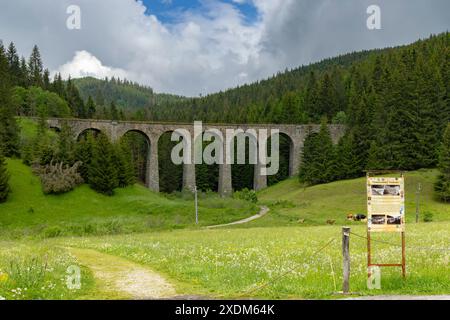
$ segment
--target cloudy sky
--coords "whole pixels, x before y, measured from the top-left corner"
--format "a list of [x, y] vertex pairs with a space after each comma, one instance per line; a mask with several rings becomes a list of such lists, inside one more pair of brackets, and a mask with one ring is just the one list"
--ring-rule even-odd
[[[193, 96], [217, 91], [265, 78], [279, 71], [350, 51], [390, 46], [409, 43], [433, 33], [439, 33], [450, 29], [450, 1], [446, 0], [147, 0], [143, 1], [127, 0], [0, 0], [0, 38], [5, 43], [14, 41], [21, 54], [28, 56], [34, 43], [39, 45], [46, 66], [53, 72], [61, 72], [65, 78], [70, 74], [74, 77], [90, 75], [98, 77], [113, 76], [125, 77], [153, 87], [157, 92], [167, 92]], [[368, 17], [367, 8], [374, 3], [381, 8], [381, 30], [368, 30], [366, 22]], [[77, 5], [81, 10], [81, 29], [71, 30], [67, 28], [67, 8], [71, 5]]]

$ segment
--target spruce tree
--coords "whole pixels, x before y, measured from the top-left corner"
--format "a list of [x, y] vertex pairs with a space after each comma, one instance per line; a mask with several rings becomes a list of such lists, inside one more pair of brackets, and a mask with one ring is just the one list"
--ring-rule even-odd
[[90, 119], [94, 118], [94, 117], [96, 113], [96, 107], [94, 102], [91, 96], [89, 96], [88, 99], [86, 107], [87, 113], [87, 118]]
[[6, 53], [9, 66], [9, 70], [11, 85], [14, 86], [19, 85], [21, 76], [20, 61], [16, 48], [13, 42], [11, 42]]
[[0, 149], [2, 149], [5, 156], [16, 156], [19, 152], [18, 148], [19, 144], [19, 129], [15, 117], [15, 111], [13, 103], [12, 103], [9, 67], [5, 51], [3, 46], [0, 42]]
[[114, 102], [111, 102], [110, 106], [110, 110], [111, 120], [119, 120], [119, 113], [117, 108]]
[[81, 161], [81, 166], [79, 167], [79, 171], [84, 181], [89, 182], [89, 168], [92, 160], [93, 154], [93, 150], [95, 142], [94, 137], [92, 133], [87, 133], [86, 135], [82, 136], [76, 144], [75, 149], [75, 161]]
[[118, 187], [118, 180], [117, 176], [118, 174], [115, 161], [114, 160], [114, 150], [113, 146], [105, 134], [99, 134], [96, 139], [94, 144], [91, 162], [89, 168], [89, 184], [93, 190], [106, 195], [111, 196], [114, 194], [114, 189]]
[[129, 147], [123, 143], [119, 143], [114, 146], [114, 160], [117, 171], [118, 186], [122, 188], [126, 187], [135, 183], [135, 176], [136, 174], [133, 165], [132, 160], [132, 156], [131, 151]]
[[32, 50], [32, 52], [30, 56], [28, 64], [28, 68], [30, 83], [33, 86], [42, 87], [43, 85], [43, 65], [41, 57], [39, 50], [39, 49], [36, 44]]
[[334, 86], [328, 73], [326, 73], [322, 79], [318, 93], [317, 104], [317, 108], [315, 112], [322, 116], [326, 116], [331, 119], [335, 115], [338, 110], [338, 101], [336, 92]]
[[440, 174], [437, 181], [435, 185], [435, 190], [438, 196], [442, 201], [449, 202], [450, 200], [450, 123], [449, 123], [444, 134], [443, 141], [440, 149], [439, 156], [439, 166]]
[[301, 182], [311, 184], [311, 185], [330, 182], [335, 179], [338, 170], [336, 158], [336, 151], [331, 138], [326, 121], [327, 120], [323, 118], [320, 132], [316, 134], [314, 133], [309, 135], [305, 140], [300, 169], [299, 176]]
[[1, 151], [0, 149], [0, 203], [5, 202], [10, 192], [9, 179], [9, 175], [7, 171], [5, 160]]
[[72, 165], [75, 161], [74, 162], [75, 152], [75, 142], [74, 137], [72, 131], [70, 127], [66, 122], [62, 126], [61, 131], [59, 135], [59, 139], [57, 155], [58, 161], [65, 163], [63, 164]]

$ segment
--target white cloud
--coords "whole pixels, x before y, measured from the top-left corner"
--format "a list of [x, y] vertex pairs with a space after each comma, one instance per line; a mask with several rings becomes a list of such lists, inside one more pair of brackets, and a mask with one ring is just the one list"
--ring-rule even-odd
[[[164, 24], [153, 15], [146, 15], [146, 9], [141, 2], [133, 0], [39, 0], [0, 1], [0, 39], [16, 42], [20, 52], [28, 54], [35, 43], [40, 47], [45, 65], [54, 71], [60, 70], [73, 76], [88, 74], [100, 77], [104, 75], [120, 75], [153, 87], [156, 91], [192, 95], [217, 91], [263, 78], [287, 67], [293, 67], [349, 51], [403, 44], [450, 28], [450, 2], [446, 0], [425, 1], [417, 0], [378, 0], [382, 13], [382, 31], [369, 31], [366, 27], [366, 8], [373, 0], [234, 0], [235, 3], [252, 2], [258, 10], [258, 19], [250, 25], [235, 5], [217, 0], [202, 0], [202, 8], [174, 12], [175, 18], [171, 24]], [[66, 8], [71, 4], [80, 5], [82, 16], [82, 30], [68, 30], [66, 26]]]
[[77, 51], [75, 55], [71, 61], [59, 67], [55, 72], [59, 72], [63, 78], [68, 78], [70, 75], [72, 78], [89, 77], [93, 77], [97, 78], [102, 79], [106, 77], [111, 78], [111, 77], [128, 78], [129, 76], [125, 70], [108, 67], [103, 65], [101, 61], [94, 56], [88, 52], [83, 50], [84, 51]]

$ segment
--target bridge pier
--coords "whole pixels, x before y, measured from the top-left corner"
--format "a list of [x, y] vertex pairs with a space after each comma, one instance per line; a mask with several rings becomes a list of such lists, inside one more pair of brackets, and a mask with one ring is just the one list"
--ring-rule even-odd
[[159, 192], [159, 173], [158, 150], [158, 137], [149, 137], [150, 142], [149, 151], [147, 159], [147, 187], [151, 190], [155, 192]]
[[261, 174], [261, 169], [265, 167], [265, 165], [261, 165], [259, 161], [258, 162], [254, 167], [254, 190], [257, 191], [267, 188], [267, 176]]
[[289, 158], [290, 156], [289, 163], [289, 176], [292, 177], [297, 176], [299, 172], [301, 155], [303, 147], [303, 140], [291, 143], [290, 153]]
[[218, 190], [219, 194], [223, 197], [231, 196], [233, 191], [232, 186], [232, 172], [231, 165], [229, 164], [220, 164], [219, 167], [219, 175]]

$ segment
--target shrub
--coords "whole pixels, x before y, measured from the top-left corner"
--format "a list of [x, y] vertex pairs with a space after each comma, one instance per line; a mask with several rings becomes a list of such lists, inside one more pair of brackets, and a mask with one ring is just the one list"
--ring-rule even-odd
[[36, 174], [40, 177], [43, 190], [44, 194], [60, 194], [68, 192], [72, 190], [77, 186], [83, 183], [83, 180], [77, 169], [81, 166], [81, 162], [77, 162], [71, 167], [63, 164], [62, 162], [54, 165], [52, 160], [49, 165], [43, 166], [36, 165], [33, 169]]
[[423, 221], [426, 222], [432, 222], [433, 220], [433, 213], [429, 212], [425, 212], [423, 217]]
[[254, 190], [250, 190], [246, 188], [242, 190], [234, 193], [234, 196], [235, 198], [247, 201], [254, 203], [257, 203], [258, 201], [257, 195], [255, 191]]

